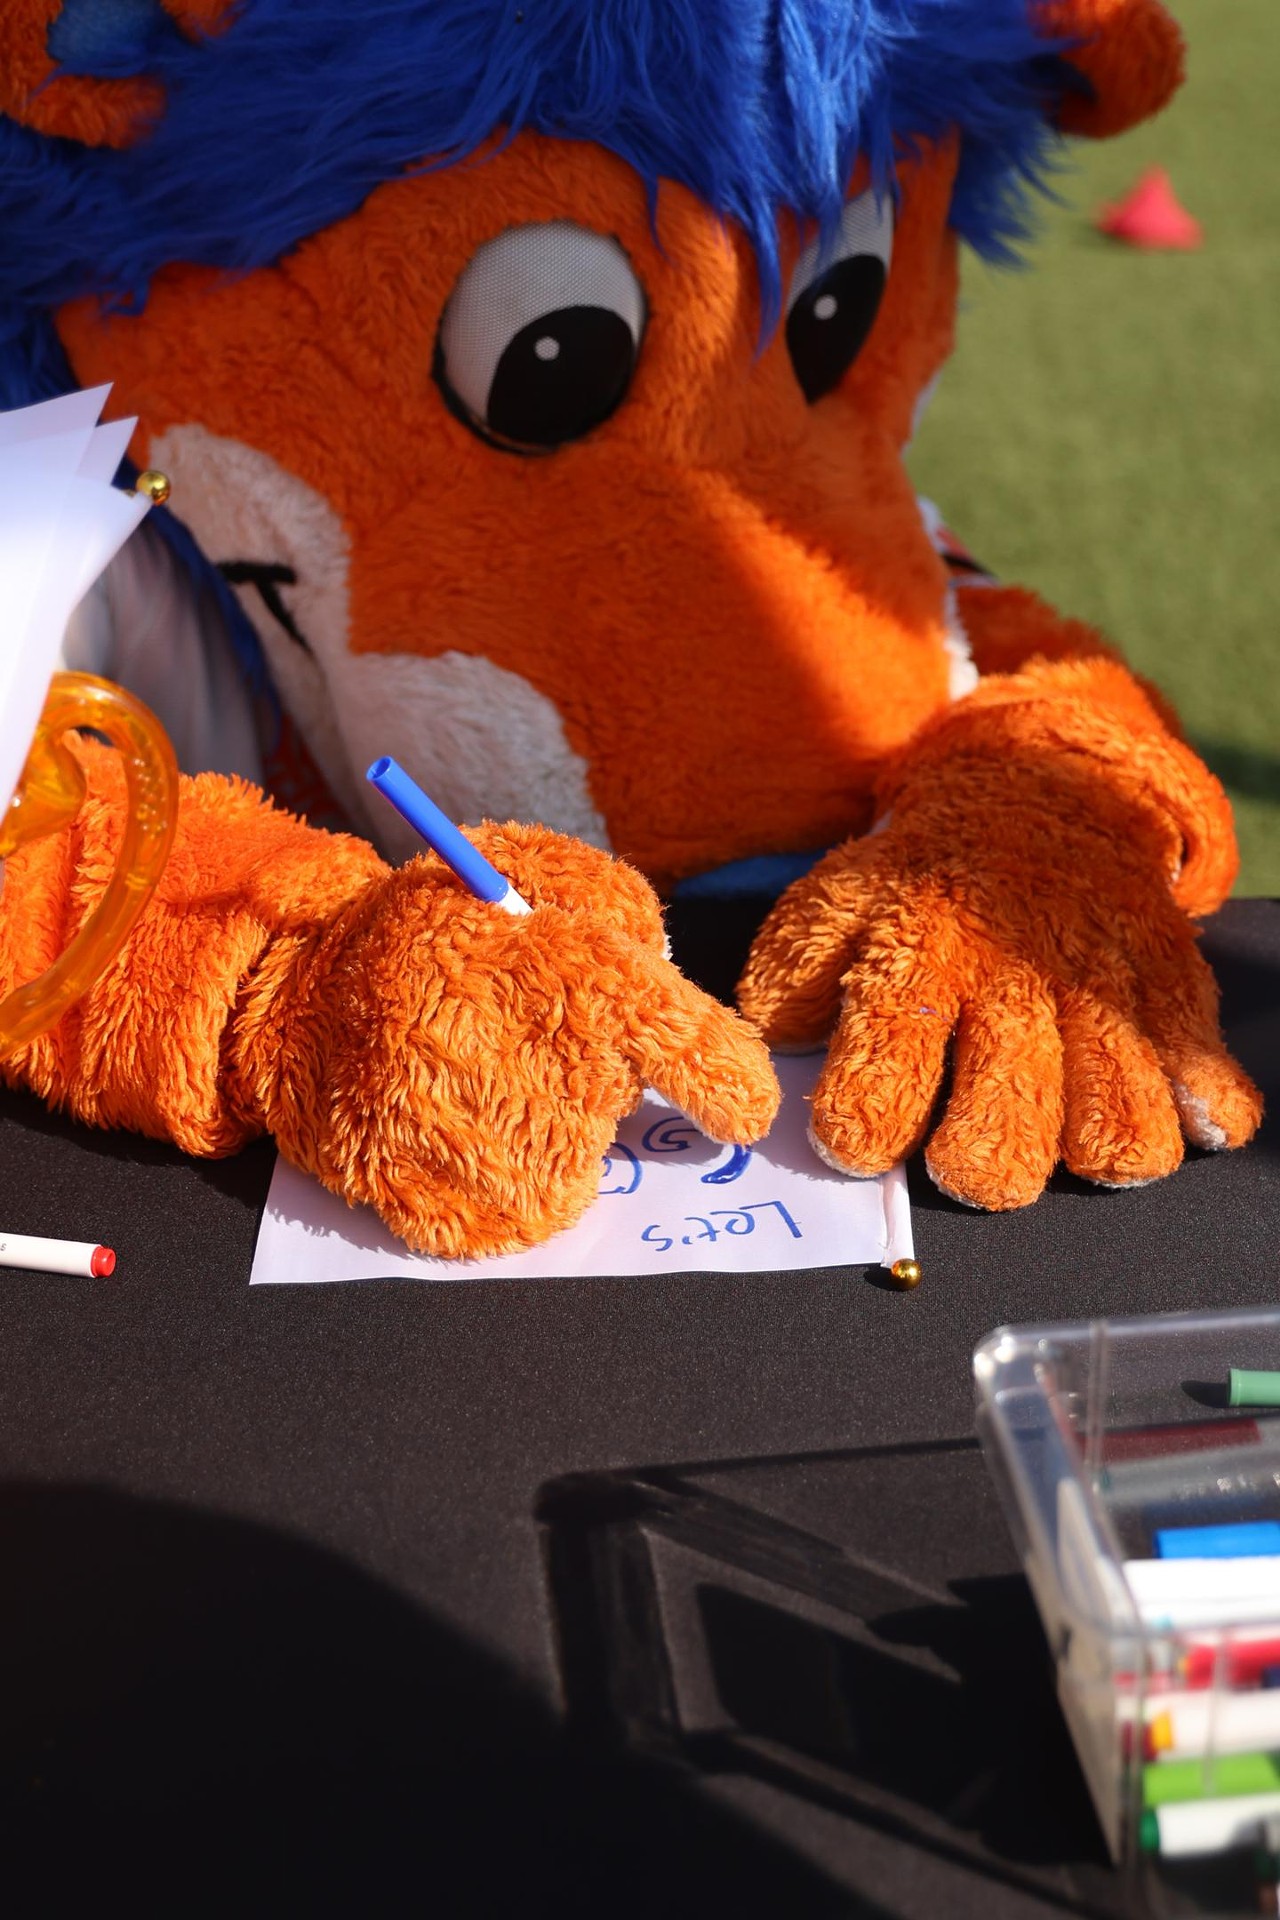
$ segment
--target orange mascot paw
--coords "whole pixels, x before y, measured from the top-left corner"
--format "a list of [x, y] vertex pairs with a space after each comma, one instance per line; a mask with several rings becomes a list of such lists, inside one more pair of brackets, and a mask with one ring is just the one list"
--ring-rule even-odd
[[[1217, 990], [1186, 912], [1216, 904], [1231, 883], [1230, 826], [1225, 795], [1191, 753], [1167, 735], [1134, 681], [1114, 662], [1042, 666], [991, 684], [943, 718], [901, 762], [881, 794], [891, 808], [880, 831], [835, 850], [782, 898], [759, 935], [740, 987], [740, 1007], [774, 1046], [811, 1047], [832, 1036], [813, 1104], [812, 1135], [821, 1154], [855, 1174], [877, 1174], [925, 1142], [928, 1170], [941, 1189], [973, 1206], [1005, 1210], [1033, 1202], [1059, 1160], [1073, 1173], [1109, 1186], [1137, 1185], [1171, 1172], [1182, 1160], [1183, 1136], [1208, 1149], [1242, 1145], [1259, 1125], [1261, 1096], [1226, 1051], [1219, 1032]], [[928, 1133], [949, 1061], [952, 1081], [940, 1123]]]
[[766, 1051], [735, 1014], [695, 989], [665, 957], [660, 910], [647, 882], [609, 857], [544, 829], [486, 825], [470, 836], [535, 908], [527, 918], [510, 916], [468, 896], [434, 858], [419, 858], [375, 885], [318, 937], [261, 970], [241, 1015], [235, 1062], [241, 1097], [262, 1114], [285, 1154], [351, 1202], [367, 1202], [413, 1248], [445, 1256], [504, 1251], [531, 1244], [574, 1222], [592, 1201], [616, 1126], [651, 1084], [718, 1141], [753, 1143], [768, 1130], [780, 1097]]
[[[157, 892], [115, 962], [55, 1028], [0, 1062], [0, 1073], [95, 1125], [132, 1127], [205, 1155], [225, 1154], [269, 1130], [286, 1156], [351, 1203], [368, 1203], [415, 1249], [457, 1257], [531, 1245], [574, 1221], [592, 1200], [617, 1123], [652, 1085], [717, 1140], [751, 1145], [769, 1129], [780, 1095], [766, 1050], [739, 1017], [692, 986], [665, 957], [661, 909], [646, 880], [614, 858], [543, 828], [482, 826], [471, 836], [535, 909], [519, 919], [476, 900], [434, 854], [392, 871], [364, 842], [311, 829], [238, 782], [210, 775], [184, 781], [174, 850]], [[23, 849], [8, 862], [0, 927], [0, 992], [41, 972], [97, 899], [112, 869], [126, 793], [117, 755], [80, 743], [90, 794], [70, 829]]]

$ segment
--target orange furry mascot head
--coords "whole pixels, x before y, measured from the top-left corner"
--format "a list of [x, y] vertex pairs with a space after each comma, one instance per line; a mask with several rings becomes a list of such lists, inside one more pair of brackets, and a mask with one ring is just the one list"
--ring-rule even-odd
[[1156, 106], [1177, 80], [1178, 40], [1157, 6], [1094, 0], [1029, 11], [1025, 0], [562, 0], [396, 0], [354, 10], [330, 0], [245, 0], [227, 7], [125, 0], [43, 0], [8, 10], [9, 121], [0, 299], [8, 402], [110, 377], [119, 404], [140, 416], [137, 459], [165, 467], [198, 548], [237, 584], [242, 652], [264, 651], [271, 680], [351, 820], [399, 845], [359, 776], [377, 753], [395, 753], [456, 816], [530, 816], [622, 852], [665, 883], [749, 855], [822, 849], [855, 821], [875, 769], [966, 679], [948, 629], [944, 571], [921, 527], [900, 458], [917, 401], [950, 349], [958, 238], [998, 255], [1015, 238], [1056, 117], [1115, 126]]
[[[799, 872], [760, 936], [740, 992], [745, 1011], [774, 1042], [831, 1046], [813, 1108], [818, 1150], [851, 1171], [874, 1172], [925, 1139], [948, 1057], [953, 1091], [928, 1153], [940, 1185], [987, 1207], [1033, 1199], [1056, 1162], [1115, 1185], [1170, 1171], [1190, 1138], [1234, 1145], [1257, 1123], [1257, 1096], [1220, 1047], [1214, 994], [1187, 919], [1223, 898], [1236, 857], [1225, 797], [1098, 636], [1018, 590], [974, 578], [915, 499], [901, 458], [916, 410], [951, 347], [959, 240], [999, 256], [1021, 233], [1024, 201], [1061, 130], [1109, 134], [1161, 107], [1181, 76], [1181, 39], [1159, 0], [370, 0], [7, 0], [0, 31], [0, 401], [10, 405], [106, 378], [139, 423], [134, 455], [171, 472], [183, 521], [167, 534], [220, 644], [273, 696], [350, 821], [404, 853], [360, 777], [372, 758], [393, 754], [457, 817], [515, 816], [577, 837], [573, 859], [538, 837], [503, 845], [532, 894], [606, 916], [597, 948], [546, 912], [497, 938], [451, 916], [353, 842], [299, 840], [197, 781], [164, 926], [152, 911], [129, 978], [153, 1012], [124, 1047], [105, 1001], [95, 1066], [64, 1045], [28, 1078], [102, 1121], [125, 1118], [213, 1152], [265, 1124], [337, 1190], [367, 1195], [420, 1242], [458, 1247], [544, 1232], [590, 1189], [591, 1142], [634, 1089], [637, 1056], [676, 1048], [687, 1100], [747, 1138], [769, 1108], [758, 1056], [652, 977], [657, 921], [590, 848], [620, 852], [662, 886]], [[595, 1016], [564, 1011], [561, 965], [626, 1015], [627, 1044], [581, 1135], [583, 1087], [555, 1035], [591, 1050]], [[413, 1113], [448, 1112], [426, 1180]], [[485, 977], [496, 997], [458, 1024], [455, 996]], [[526, 1080], [549, 1048], [536, 1101]]]

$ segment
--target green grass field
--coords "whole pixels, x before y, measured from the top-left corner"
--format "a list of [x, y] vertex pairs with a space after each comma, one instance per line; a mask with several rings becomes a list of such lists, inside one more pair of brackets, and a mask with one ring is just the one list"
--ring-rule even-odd
[[[1118, 141], [1071, 147], [1072, 166], [1058, 182], [1064, 205], [1048, 208], [1026, 272], [995, 271], [968, 261], [958, 348], [912, 453], [912, 473], [982, 560], [1005, 577], [1033, 586], [1060, 608], [1093, 620], [1175, 701], [1191, 740], [1233, 794], [1242, 853], [1239, 893], [1280, 895], [1280, 169], [1275, 156], [1275, 112], [1280, 99], [1280, 0], [1169, 0], [1188, 36], [1189, 82], [1164, 116]], [[1143, 254], [1096, 235], [1090, 217], [1100, 202], [1119, 197], [1150, 163], [1167, 167], [1181, 201], [1204, 225], [1205, 245], [1197, 254]]]

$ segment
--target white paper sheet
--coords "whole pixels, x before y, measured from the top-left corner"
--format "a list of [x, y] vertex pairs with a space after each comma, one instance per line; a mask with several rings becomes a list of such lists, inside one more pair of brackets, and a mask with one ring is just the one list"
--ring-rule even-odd
[[775, 1059], [785, 1098], [769, 1138], [751, 1152], [719, 1146], [703, 1137], [686, 1117], [652, 1094], [620, 1128], [618, 1141], [604, 1165], [599, 1196], [578, 1225], [535, 1249], [491, 1259], [453, 1262], [414, 1256], [369, 1211], [348, 1206], [282, 1160], [277, 1162], [256, 1247], [250, 1284], [328, 1282], [391, 1278], [447, 1282], [476, 1279], [633, 1275], [705, 1271], [781, 1271], [864, 1264], [889, 1264], [914, 1252], [906, 1184], [901, 1166], [876, 1180], [850, 1180], [820, 1163], [807, 1138], [808, 1100], [821, 1063], [818, 1056]]
[[82, 433], [87, 436], [92, 433], [109, 397], [110, 383], [77, 391], [0, 414], [0, 449], [67, 433]]

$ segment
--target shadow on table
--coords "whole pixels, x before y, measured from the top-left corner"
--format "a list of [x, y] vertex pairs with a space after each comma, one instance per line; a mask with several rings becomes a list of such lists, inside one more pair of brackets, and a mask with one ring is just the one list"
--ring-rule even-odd
[[566, 1746], [549, 1714], [493, 1659], [339, 1557], [251, 1524], [94, 1488], [0, 1486], [0, 1647], [0, 1809], [6, 1902], [11, 1912], [76, 1913], [114, 1891], [137, 1913], [339, 1915], [420, 1912], [447, 1916], [796, 1914], [885, 1920], [876, 1906], [850, 1902], [814, 1869], [708, 1800], [695, 1781], [635, 1756], [588, 1760]]
[[117, 1167], [144, 1175], [149, 1168], [167, 1168], [180, 1161], [194, 1180], [230, 1198], [240, 1199], [257, 1208], [265, 1196], [275, 1158], [274, 1144], [264, 1138], [223, 1159], [207, 1159], [184, 1156], [170, 1144], [121, 1129], [71, 1125], [66, 1116], [51, 1110], [33, 1093], [0, 1087], [0, 1158], [3, 1153], [3, 1132], [7, 1124], [27, 1135], [47, 1137], [65, 1145], [70, 1132], [75, 1152], [101, 1165], [105, 1172]]
[[[1124, 1907], [1057, 1704], [1044, 1637], [1025, 1580], [1017, 1572], [951, 1579], [937, 1570], [956, 1559], [956, 1532], [991, 1537], [990, 1488], [977, 1450], [961, 1445], [571, 1477], [544, 1488], [540, 1504], [571, 1726], [587, 1747], [662, 1755], [715, 1777], [748, 1776], [826, 1808], [961, 1873], [963, 1883], [1032, 1894], [1048, 1908], [1088, 1915], [1117, 1915]], [[907, 1515], [915, 1490], [931, 1483], [956, 1511]]]

